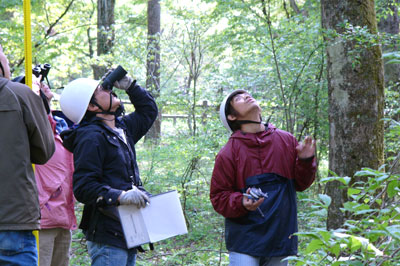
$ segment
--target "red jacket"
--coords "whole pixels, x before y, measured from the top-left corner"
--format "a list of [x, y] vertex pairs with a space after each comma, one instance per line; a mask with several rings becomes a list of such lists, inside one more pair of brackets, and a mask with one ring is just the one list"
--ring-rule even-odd
[[41, 229], [58, 228], [71, 229], [73, 230], [77, 228], [77, 223], [74, 211], [74, 204], [75, 202], [72, 187], [72, 177], [74, 169], [73, 162], [73, 155], [63, 147], [61, 138], [57, 133], [55, 129], [56, 123], [52, 116], [48, 116], [49, 120], [52, 126], [55, 140], [56, 150], [50, 160], [45, 165], [36, 165], [35, 170], [35, 174], [39, 197], [41, 216]]
[[311, 160], [302, 160], [297, 157], [297, 152], [295, 148], [298, 144], [297, 140], [289, 133], [285, 131], [277, 129], [271, 123], [266, 131], [255, 133], [243, 133], [239, 130], [233, 133], [225, 146], [221, 149], [216, 158], [211, 182], [210, 193], [210, 199], [215, 210], [226, 218], [234, 218], [246, 215], [249, 212], [242, 206], [242, 192], [245, 187], [245, 180], [249, 177], [267, 173], [272, 173], [288, 179], [294, 180], [295, 189], [298, 191], [303, 191], [311, 185], [315, 178], [316, 166], [315, 159]]

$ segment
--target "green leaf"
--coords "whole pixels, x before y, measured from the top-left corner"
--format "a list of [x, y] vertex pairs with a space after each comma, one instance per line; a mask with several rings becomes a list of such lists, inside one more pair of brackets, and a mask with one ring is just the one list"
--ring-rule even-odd
[[314, 232], [298, 232], [294, 234], [298, 236], [311, 237], [315, 239], [319, 239], [320, 237], [318, 233]]
[[383, 174], [376, 179], [377, 182], [380, 182], [386, 180], [389, 176], [389, 175], [385, 173], [386, 174]]
[[329, 249], [329, 251], [333, 253], [336, 257], [338, 257], [340, 253], [340, 244], [338, 243], [336, 244]]
[[327, 231], [319, 231], [320, 236], [321, 235], [325, 242], [328, 242], [331, 238], [331, 232]]
[[396, 51], [394, 52], [390, 52], [384, 53], [383, 52], [382, 57], [386, 59], [387, 58], [396, 58], [400, 59], [400, 53]]
[[318, 195], [321, 200], [324, 204], [325, 207], [329, 207], [329, 206], [331, 203], [331, 197], [325, 194], [320, 194]]
[[353, 194], [358, 194], [362, 191], [359, 189], [349, 188], [347, 192], [348, 196], [355, 195]]
[[394, 226], [390, 226], [386, 227], [386, 231], [390, 233], [388, 234], [391, 235], [391, 236], [399, 241], [400, 239], [400, 225], [392, 225]]
[[355, 211], [356, 206], [360, 205], [359, 204], [355, 202], [345, 202], [343, 205], [344, 209], [348, 211], [353, 212]]
[[313, 239], [307, 247], [306, 250], [306, 254], [307, 254], [311, 253], [320, 248], [323, 247], [323, 242], [319, 239]]
[[385, 63], [388, 64], [400, 64], [400, 60], [398, 59], [392, 59], [387, 62]]
[[362, 210], [354, 212], [355, 215], [361, 215], [374, 212], [375, 210], [368, 209], [366, 210]]
[[387, 193], [390, 198], [391, 198], [395, 196], [399, 191], [399, 182], [397, 180], [393, 180], [388, 184]]
[[330, 176], [332, 177], [328, 177], [321, 179], [322, 184], [323, 183], [325, 183], [333, 181], [338, 181], [344, 184], [344, 185], [348, 185], [351, 179], [351, 178], [347, 176], [346, 177], [342, 177]]
[[355, 253], [354, 252], [362, 247], [362, 243], [357, 237], [351, 236], [350, 237], [349, 246], [351, 253]]

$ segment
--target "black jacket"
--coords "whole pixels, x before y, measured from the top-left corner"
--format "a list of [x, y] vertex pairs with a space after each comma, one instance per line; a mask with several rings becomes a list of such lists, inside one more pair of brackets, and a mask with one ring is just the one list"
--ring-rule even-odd
[[75, 169], [73, 179], [73, 188], [76, 199], [85, 204], [80, 226], [88, 240], [123, 248], [127, 248], [121, 225], [116, 213], [117, 200], [122, 191], [126, 191], [132, 188], [132, 184], [141, 188], [141, 184], [134, 145], [147, 133], [155, 120], [158, 112], [156, 104], [152, 96], [140, 86], [134, 84], [127, 90], [130, 100], [135, 108], [135, 112], [126, 115], [116, 121], [116, 126], [124, 130], [127, 138], [128, 145], [121, 139], [117, 133], [107, 126], [97, 117], [85, 119], [77, 128], [62, 132], [63, 145], [74, 154], [74, 163]]

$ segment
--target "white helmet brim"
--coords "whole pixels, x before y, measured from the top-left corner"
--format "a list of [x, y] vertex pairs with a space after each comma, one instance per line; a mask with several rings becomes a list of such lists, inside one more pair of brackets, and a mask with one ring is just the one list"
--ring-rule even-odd
[[239, 93], [246, 93], [246, 91], [241, 89], [233, 91], [225, 97], [221, 103], [220, 107], [219, 116], [220, 114], [220, 119], [224, 127], [231, 133], [233, 132], [232, 128], [230, 127], [228, 122], [227, 117], [226, 110], [227, 112], [227, 105], [229, 105], [231, 100], [231, 97]]
[[62, 112], [66, 115], [66, 117], [72, 121], [77, 124], [80, 123], [86, 112], [91, 98], [93, 94], [99, 83], [99, 81], [91, 79], [85, 78], [79, 78], [74, 80], [64, 87], [60, 97], [60, 104]]

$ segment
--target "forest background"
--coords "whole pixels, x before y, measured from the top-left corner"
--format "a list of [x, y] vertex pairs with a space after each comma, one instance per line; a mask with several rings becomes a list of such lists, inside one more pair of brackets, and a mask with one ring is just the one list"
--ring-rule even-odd
[[[318, 170], [316, 181], [307, 191], [298, 193], [299, 254], [289, 258], [291, 265], [400, 265], [400, 173], [399, 169], [400, 135], [400, 97], [399, 86], [400, 70], [398, 0], [357, 1], [343, 0], [320, 1], [314, 0], [150, 0], [31, 0], [33, 64], [49, 63], [52, 67], [48, 76], [52, 90], [59, 94], [68, 82], [79, 77], [100, 78], [107, 68], [122, 65], [142, 86], [146, 86], [155, 97], [161, 113], [148, 135], [137, 145], [138, 161], [144, 186], [154, 194], [175, 189], [179, 192], [189, 234], [156, 243], [155, 250], [139, 254], [137, 265], [228, 265], [228, 260], [224, 242], [224, 219], [213, 210], [209, 200], [209, 185], [215, 157], [230, 135], [222, 126], [218, 117], [219, 104], [227, 93], [235, 89], [246, 89], [258, 100], [263, 110], [263, 119], [293, 134], [300, 142], [307, 134], [318, 140], [317, 148]], [[24, 74], [24, 26], [22, 0], [0, 0], [0, 41], [9, 59], [13, 78]], [[73, 235], [71, 265], [90, 265], [83, 235], [78, 229]], [[82, 206], [78, 202], [75, 213], [80, 217]], [[118, 92], [123, 101], [129, 101], [123, 93]], [[59, 109], [56, 99], [52, 104], [54, 109]], [[129, 112], [133, 107], [126, 103]]]

